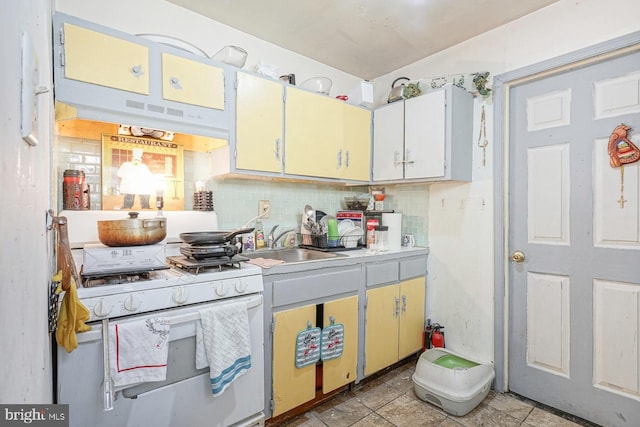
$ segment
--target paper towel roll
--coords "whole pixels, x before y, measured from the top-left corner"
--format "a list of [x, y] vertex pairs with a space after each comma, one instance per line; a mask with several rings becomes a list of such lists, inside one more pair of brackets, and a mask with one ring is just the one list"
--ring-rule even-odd
[[389, 250], [401, 250], [401, 234], [402, 214], [398, 213], [382, 213], [382, 225], [387, 226], [388, 230]]

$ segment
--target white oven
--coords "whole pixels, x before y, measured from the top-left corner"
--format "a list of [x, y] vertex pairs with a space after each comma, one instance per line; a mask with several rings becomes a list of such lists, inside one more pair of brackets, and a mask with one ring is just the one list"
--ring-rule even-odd
[[[264, 426], [264, 365], [263, 284], [261, 270], [255, 266], [240, 263], [233, 267], [225, 269], [208, 269], [197, 274], [173, 268], [152, 272], [148, 280], [78, 289], [79, 300], [89, 309], [91, 330], [77, 335], [78, 347], [69, 354], [63, 347], [57, 347], [56, 362], [56, 402], [69, 404], [69, 423], [73, 427], [152, 426]], [[246, 303], [249, 323], [251, 358], [251, 368], [233, 381], [221, 395], [212, 396], [209, 368], [196, 369], [196, 327], [200, 310], [231, 302]], [[103, 330], [105, 325], [122, 324], [154, 317], [165, 317], [169, 319], [170, 326], [166, 380], [157, 382], [145, 382], [121, 388], [104, 387], [109, 382], [108, 355], [105, 351]], [[72, 252], [79, 268], [80, 244]], [[70, 235], [74, 225], [74, 218], [69, 218]], [[174, 246], [166, 251], [168, 255], [175, 253]], [[200, 228], [215, 229], [208, 224]], [[190, 231], [199, 231], [189, 224]], [[85, 236], [74, 232], [84, 240]]]

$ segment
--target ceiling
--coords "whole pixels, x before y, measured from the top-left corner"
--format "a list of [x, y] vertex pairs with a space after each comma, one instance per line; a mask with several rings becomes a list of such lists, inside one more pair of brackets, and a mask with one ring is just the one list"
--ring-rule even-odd
[[363, 79], [374, 79], [551, 4], [559, 0], [393, 0], [220, 0], [167, 0], [173, 3], [208, 17], [218, 22]]

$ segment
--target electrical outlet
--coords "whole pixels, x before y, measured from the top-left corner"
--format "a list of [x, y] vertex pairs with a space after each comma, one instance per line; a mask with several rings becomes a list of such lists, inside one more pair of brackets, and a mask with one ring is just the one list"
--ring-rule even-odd
[[269, 217], [270, 203], [268, 200], [260, 200], [259, 203], [259, 215], [261, 215], [266, 212], [268, 212], [263, 216], [260, 218], [267, 218]]

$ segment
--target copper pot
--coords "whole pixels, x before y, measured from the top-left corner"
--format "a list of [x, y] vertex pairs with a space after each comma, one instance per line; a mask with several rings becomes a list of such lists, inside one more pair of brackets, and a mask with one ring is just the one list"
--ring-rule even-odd
[[122, 220], [114, 220], [98, 221], [98, 236], [101, 243], [108, 246], [120, 247], [123, 246], [135, 246], [155, 244], [163, 240], [166, 236], [166, 218], [161, 217], [145, 219], [138, 219], [139, 212], [129, 212], [129, 218]]

